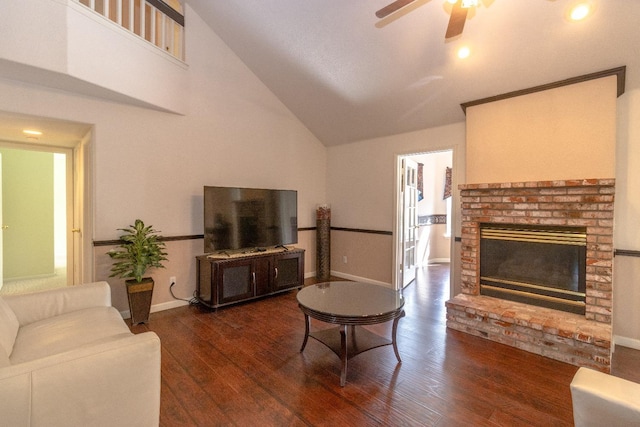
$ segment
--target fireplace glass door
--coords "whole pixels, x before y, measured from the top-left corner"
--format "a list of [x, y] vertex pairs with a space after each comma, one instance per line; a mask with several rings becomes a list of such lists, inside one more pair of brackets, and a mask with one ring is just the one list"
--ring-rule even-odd
[[585, 314], [586, 258], [586, 232], [585, 228], [569, 227], [533, 227], [517, 225], [480, 224], [480, 293], [489, 296], [581, 314]]

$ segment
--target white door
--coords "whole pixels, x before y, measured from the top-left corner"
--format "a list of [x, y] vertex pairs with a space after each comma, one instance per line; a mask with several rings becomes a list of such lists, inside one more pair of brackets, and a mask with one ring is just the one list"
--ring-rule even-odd
[[402, 212], [402, 230], [401, 245], [403, 257], [402, 262], [402, 287], [406, 286], [414, 280], [416, 276], [417, 224], [418, 219], [417, 212], [417, 196], [418, 198], [417, 184], [418, 164], [414, 161], [406, 158], [402, 160], [403, 175], [402, 192], [403, 207]]

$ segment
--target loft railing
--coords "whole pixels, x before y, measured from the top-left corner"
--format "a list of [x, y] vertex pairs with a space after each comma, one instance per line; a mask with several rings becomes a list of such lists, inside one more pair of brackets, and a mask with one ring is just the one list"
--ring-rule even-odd
[[74, 0], [77, 2], [93, 10], [179, 59], [184, 61], [184, 16], [160, 0]]

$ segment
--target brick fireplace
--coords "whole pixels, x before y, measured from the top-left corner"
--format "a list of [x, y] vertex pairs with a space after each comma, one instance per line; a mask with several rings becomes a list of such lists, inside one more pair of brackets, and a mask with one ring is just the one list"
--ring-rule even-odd
[[[462, 204], [461, 293], [447, 302], [447, 327], [465, 332], [578, 366], [586, 366], [606, 372], [610, 370], [611, 343], [613, 234], [613, 219], [615, 179], [585, 179], [575, 180], [488, 184], [469, 184], [460, 186]], [[584, 314], [578, 314], [480, 294], [480, 227], [487, 224], [496, 225], [576, 228], [586, 232], [586, 242]]]

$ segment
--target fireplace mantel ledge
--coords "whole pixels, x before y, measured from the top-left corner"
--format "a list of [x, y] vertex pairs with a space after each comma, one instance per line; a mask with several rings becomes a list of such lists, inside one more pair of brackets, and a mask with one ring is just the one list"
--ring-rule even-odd
[[482, 190], [505, 189], [517, 189], [540, 188], [574, 187], [587, 187], [596, 186], [611, 187], [615, 185], [615, 178], [595, 178], [593, 179], [579, 179], [538, 181], [522, 182], [490, 183], [479, 183], [461, 184], [457, 187], [461, 190]]
[[463, 294], [459, 294], [445, 303], [448, 308], [455, 308], [466, 313], [471, 316], [477, 316], [542, 332], [542, 333], [574, 340], [606, 349], [611, 348], [611, 326], [605, 323], [589, 320], [582, 315], [563, 312], [551, 309], [505, 300], [480, 295], [474, 296]]

